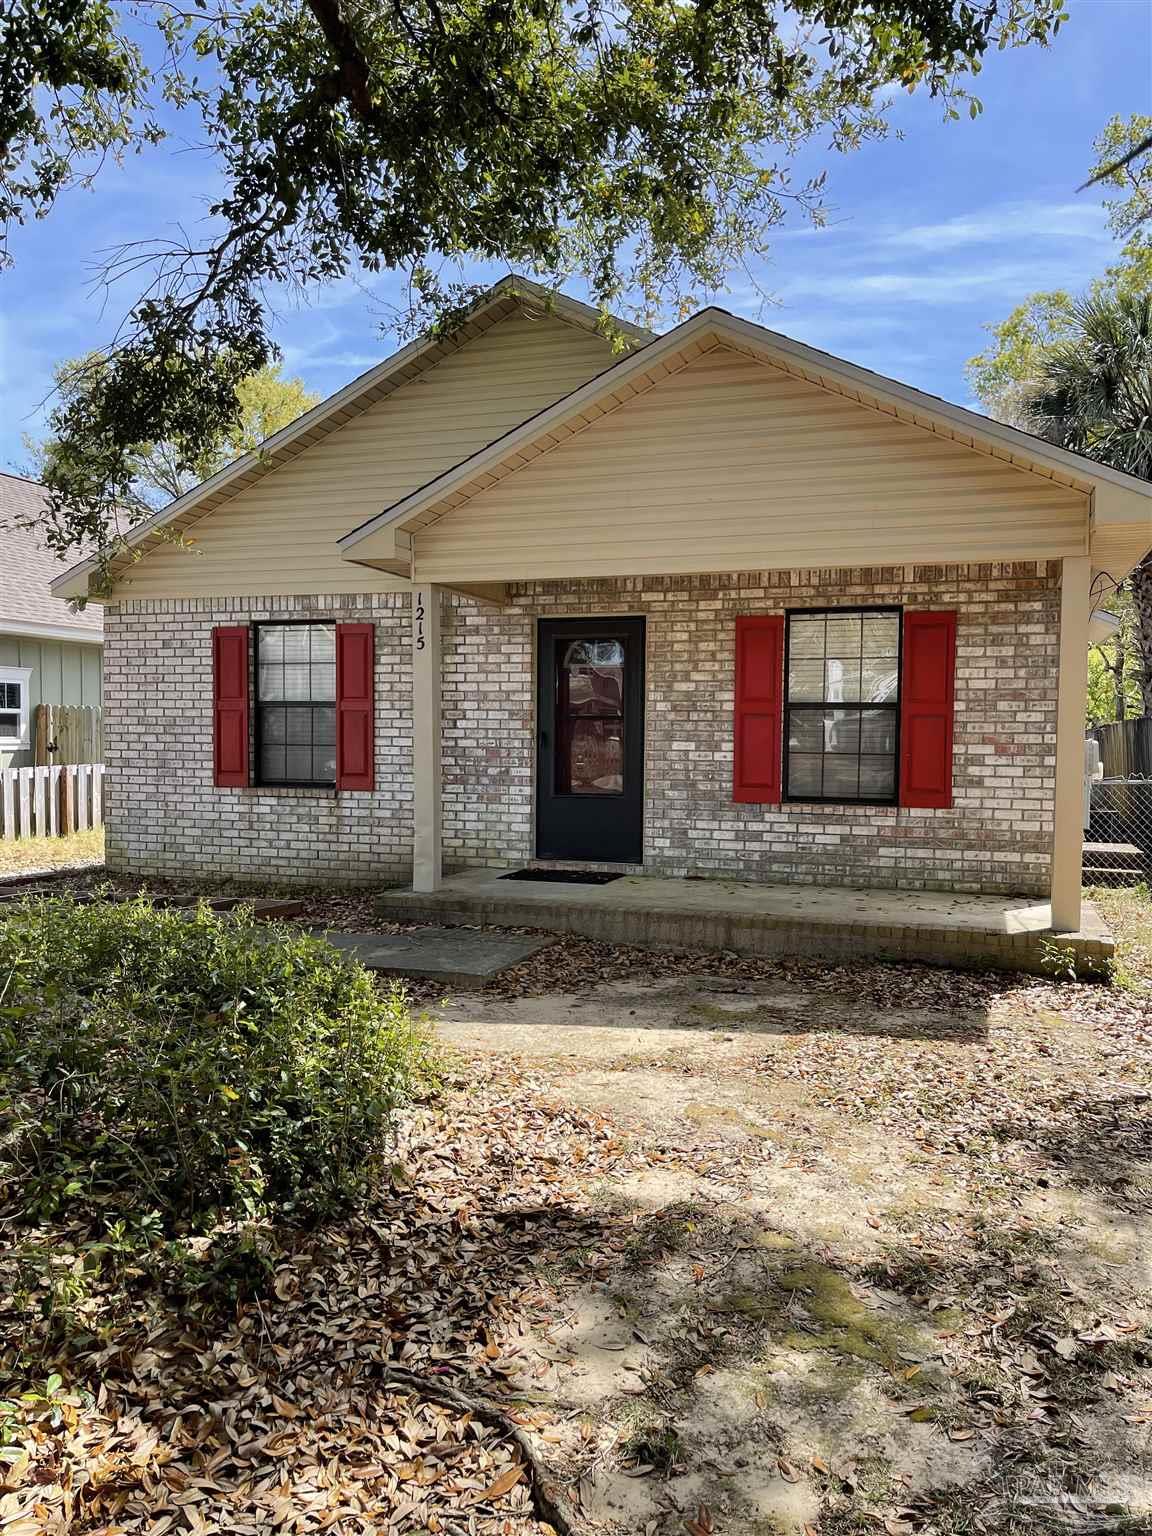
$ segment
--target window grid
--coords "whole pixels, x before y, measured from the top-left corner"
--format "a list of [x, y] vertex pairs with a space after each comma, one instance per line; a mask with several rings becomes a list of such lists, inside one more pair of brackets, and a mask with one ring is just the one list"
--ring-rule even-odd
[[335, 624], [304, 621], [255, 625], [255, 742], [256, 784], [264, 786], [336, 786], [336, 753]]
[[[892, 805], [898, 804], [899, 698], [901, 668], [902, 609], [880, 608], [791, 609], [785, 616], [783, 798], [788, 803]], [[854, 625], [859, 638], [845, 643]], [[818, 652], [812, 642], [823, 629]], [[868, 619], [890, 621], [869, 626]], [[793, 628], [801, 620], [802, 631]]]
[[15, 679], [7, 678], [0, 681], [0, 740], [7, 746], [19, 746], [25, 744], [25, 682]]

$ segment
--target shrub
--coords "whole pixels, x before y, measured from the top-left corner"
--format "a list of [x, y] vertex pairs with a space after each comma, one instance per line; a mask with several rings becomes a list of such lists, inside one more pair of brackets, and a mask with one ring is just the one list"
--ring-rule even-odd
[[102, 1214], [102, 1223], [147, 1220], [169, 1231], [232, 1216], [320, 1214], [363, 1188], [379, 1158], [394, 1110], [427, 1067], [427, 1049], [400, 989], [382, 997], [368, 973], [326, 944], [286, 928], [254, 924], [250, 912], [160, 911], [143, 899], [121, 904], [50, 898], [19, 903], [0, 917], [0, 1202], [27, 1218], [48, 1218], [73, 1201]]

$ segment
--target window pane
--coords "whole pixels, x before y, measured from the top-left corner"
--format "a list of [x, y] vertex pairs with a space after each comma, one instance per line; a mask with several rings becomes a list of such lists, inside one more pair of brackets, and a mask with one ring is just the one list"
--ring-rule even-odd
[[312, 777], [312, 751], [310, 746], [290, 746], [285, 749], [285, 777], [291, 781], [310, 781]]
[[858, 794], [859, 760], [854, 752], [850, 755], [842, 755], [829, 754], [824, 758], [823, 795], [829, 798], [856, 799]]
[[261, 626], [258, 632], [258, 651], [260, 663], [283, 661], [284, 628], [274, 626]]
[[822, 658], [824, 654], [825, 622], [824, 616], [807, 616], [799, 615], [790, 619], [789, 638], [790, 655], [795, 658]]
[[886, 657], [866, 658], [862, 664], [860, 698], [867, 702], [895, 701], [898, 690], [898, 663], [895, 655]]
[[817, 710], [796, 709], [789, 711], [788, 745], [790, 750], [805, 752], [818, 752], [823, 749], [824, 739], [824, 724], [822, 712]]
[[294, 746], [306, 745], [310, 746], [312, 742], [312, 710], [308, 708], [294, 708], [282, 711], [286, 719], [286, 733], [284, 738], [287, 744]]
[[568, 748], [568, 788], [571, 793], [623, 793], [623, 730], [621, 721], [585, 719], [579, 717], [571, 721]]
[[821, 792], [823, 759], [820, 755], [788, 752], [788, 794], [795, 796], [819, 796]]
[[788, 695], [792, 702], [824, 702], [824, 663], [819, 660], [800, 660], [790, 657]]
[[311, 642], [311, 633], [310, 626], [285, 626], [282, 630], [285, 662], [308, 662]]
[[330, 747], [314, 747], [312, 755], [312, 772], [311, 776], [317, 783], [334, 783], [336, 778], [336, 757], [334, 745]]
[[894, 794], [895, 784], [895, 759], [891, 756], [882, 757], [862, 756], [860, 760], [860, 794], [862, 798], [879, 799], [889, 798]]
[[852, 616], [829, 615], [826, 622], [827, 632], [826, 656], [838, 658], [859, 658], [861, 651], [862, 618], [858, 615]]
[[839, 711], [831, 710], [824, 713], [824, 750], [829, 753], [850, 753], [855, 755], [859, 753], [860, 725], [859, 713], [855, 711]]
[[283, 667], [278, 664], [269, 665], [261, 664], [259, 668], [259, 697], [262, 701], [267, 700], [277, 700], [285, 697], [284, 686]]
[[21, 683], [8, 681], [0, 684], [0, 706], [7, 710], [19, 710], [21, 705]]
[[261, 712], [261, 741], [267, 745], [281, 745], [287, 740], [287, 723], [291, 713], [280, 707], [264, 707]]
[[260, 775], [263, 782], [280, 782], [286, 778], [285, 767], [285, 750], [283, 746], [264, 743], [261, 750]]
[[861, 748], [862, 753], [883, 753], [892, 754], [895, 750], [896, 716], [895, 711], [887, 710], [863, 710], [861, 714], [860, 732]]
[[336, 738], [336, 712], [334, 708], [321, 706], [311, 710], [313, 729], [313, 741], [315, 745], [331, 747], [334, 753]]
[[327, 625], [311, 625], [308, 631], [311, 642], [310, 654], [312, 662], [335, 662], [335, 627]]
[[571, 715], [621, 715], [623, 705], [623, 683], [624, 651], [620, 642], [591, 640], [565, 644], [562, 665], [565, 675], [565, 691], [567, 712]]
[[307, 701], [311, 696], [311, 685], [310, 668], [305, 664], [285, 664], [282, 670], [283, 680], [283, 691], [280, 696], [288, 700]]
[[866, 614], [863, 619], [863, 653], [866, 657], [893, 656], [899, 651], [899, 631], [900, 615], [894, 614]]
[[12, 738], [20, 736], [20, 717], [18, 713], [0, 713], [0, 737]]
[[825, 664], [826, 674], [824, 700], [830, 703], [853, 702], [860, 700], [860, 660], [856, 659], [830, 659]]
[[328, 664], [316, 665], [311, 666], [311, 697], [315, 700], [335, 700], [336, 695], [335, 664]]

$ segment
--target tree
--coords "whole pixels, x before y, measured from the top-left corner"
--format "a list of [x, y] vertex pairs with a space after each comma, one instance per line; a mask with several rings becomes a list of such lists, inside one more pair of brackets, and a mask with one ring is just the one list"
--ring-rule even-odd
[[413, 315], [449, 323], [472, 290], [436, 270], [441, 260], [495, 262], [554, 280], [579, 273], [604, 311], [686, 306], [764, 244], [790, 206], [818, 213], [823, 174], [794, 185], [793, 156], [814, 139], [842, 152], [886, 131], [886, 87], [928, 90], [952, 117], [967, 99], [960, 84], [990, 48], [1047, 43], [1064, 17], [1062, 0], [618, 0], [269, 0], [251, 8], [217, 0], [10, 0], [0, 13], [0, 217], [46, 216], [63, 187], [93, 174], [100, 155], [147, 148], [175, 117], [188, 137], [206, 145], [225, 186], [198, 237], [125, 251], [111, 271], [142, 275], [144, 284], [93, 387], [60, 405], [52, 430], [64, 449], [50, 471], [53, 545], [100, 539], [131, 478], [135, 443], [171, 441], [193, 458], [236, 417], [236, 383], [276, 358], [267, 320], [270, 292], [388, 268], [408, 274]]
[[[1045, 350], [1026, 403], [1032, 427], [1050, 441], [1141, 478], [1152, 480], [1152, 294], [1122, 291], [1109, 296], [1100, 293], [1072, 304], [1067, 333]], [[1152, 558], [1145, 558], [1129, 580], [1136, 616], [1136, 635], [1141, 660], [1139, 681], [1144, 714], [1152, 715]]]
[[[283, 378], [278, 365], [270, 365], [239, 381], [236, 387], [236, 413], [213, 437], [203, 436], [193, 445], [167, 439], [130, 445], [124, 459], [127, 469], [123, 505], [130, 524], [198, 484], [243, 453], [256, 451], [263, 441], [315, 405], [321, 396], [308, 392], [300, 378]], [[54, 373], [57, 393], [64, 409], [83, 402], [86, 393], [99, 388], [109, 361], [103, 354], [96, 353], [61, 364]], [[51, 437], [39, 442], [26, 438], [36, 478], [47, 481], [67, 470], [68, 444]]]
[[[1103, 199], [1111, 232], [1123, 242], [1118, 261], [1090, 286], [1089, 293], [1100, 296], [1126, 292], [1146, 293], [1152, 290], [1152, 143], [1144, 143], [1152, 131], [1152, 117], [1136, 113], [1128, 119], [1112, 118], [1094, 142], [1096, 162], [1089, 184], [1123, 189], [1125, 197]], [[966, 372], [970, 386], [985, 410], [996, 419], [1018, 427], [1027, 425], [1026, 397], [1050, 348], [1075, 333], [1073, 295], [1064, 290], [1028, 294], [1004, 320], [987, 326], [993, 342], [968, 361]]]

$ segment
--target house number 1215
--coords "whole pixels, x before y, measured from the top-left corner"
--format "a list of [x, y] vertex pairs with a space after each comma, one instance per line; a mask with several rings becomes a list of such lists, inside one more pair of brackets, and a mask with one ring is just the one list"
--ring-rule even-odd
[[415, 630], [415, 650], [420, 651], [425, 650], [425, 608], [422, 596], [417, 596], [415, 602], [414, 616]]

